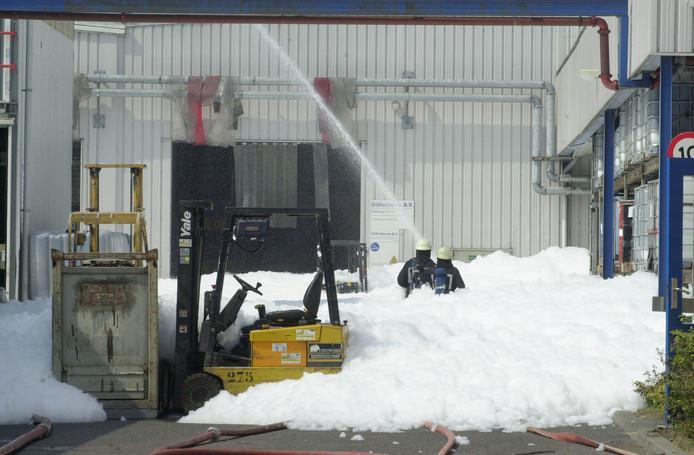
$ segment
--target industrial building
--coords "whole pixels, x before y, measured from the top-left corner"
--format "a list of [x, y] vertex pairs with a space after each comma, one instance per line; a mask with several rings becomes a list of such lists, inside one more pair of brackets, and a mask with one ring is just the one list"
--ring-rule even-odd
[[[4, 30], [17, 34], [3, 36], [7, 62], [18, 66], [2, 69], [8, 135], [8, 148], [19, 151], [9, 167], [8, 218], [7, 233], [22, 242], [8, 242], [6, 286], [13, 295], [27, 282], [30, 238], [38, 232], [64, 230], [65, 213], [86, 204], [86, 174], [77, 168], [78, 163], [140, 161], [148, 165], [145, 200], [151, 219], [151, 241], [162, 249], [162, 276], [168, 276], [171, 235], [172, 174], [176, 101], [154, 94], [99, 96], [90, 90], [99, 86], [150, 91], [163, 85], [136, 83], [148, 77], [219, 75], [226, 77], [281, 79], [287, 76], [251, 25], [217, 24], [129, 24], [24, 22], [4, 20]], [[457, 88], [446, 81], [526, 81], [551, 83], [556, 89], [556, 152], [577, 159], [562, 164], [582, 190], [601, 186], [601, 157], [590, 160], [593, 149], [603, 144], [600, 111], [610, 106], [620, 109], [615, 141], [616, 177], [658, 154], [659, 90], [625, 87], [617, 93], [605, 88], [593, 74], [599, 70], [599, 36], [591, 27], [316, 25], [274, 25], [269, 30], [296, 60], [309, 79], [320, 77], [350, 80], [384, 79], [397, 82], [383, 88], [390, 93], [409, 91], [396, 83], [404, 77], [433, 82], [432, 87], [416, 86], [410, 90], [423, 94], [530, 94], [547, 101], [545, 89], [502, 88]], [[586, 191], [546, 196], [533, 191], [531, 183], [531, 104], [492, 101], [455, 101], [358, 101], [352, 111], [354, 136], [396, 197], [415, 202], [414, 221], [424, 236], [461, 250], [505, 250], [525, 257], [551, 245], [590, 247], [600, 257], [598, 221], [588, 222], [592, 204]], [[307, 100], [265, 99], [245, 101], [234, 137], [235, 176], [229, 176], [227, 202], [248, 203], [248, 194], [258, 189], [244, 186], [242, 177], [261, 172], [266, 182], [281, 181], [282, 185], [262, 189], [267, 204], [282, 194], [284, 204], [296, 204], [297, 166], [276, 166], [302, 154], [340, 156], [322, 144], [316, 112]], [[609, 18], [612, 70], [615, 78], [637, 77], [658, 70], [657, 54], [686, 52], [680, 39], [651, 45], [642, 35], [632, 41], [627, 19]], [[369, 242], [369, 202], [385, 198], [363, 171], [346, 186], [336, 186], [330, 195], [335, 201], [360, 210], [349, 214], [352, 225], [342, 236]], [[687, 69], [675, 79], [674, 99], [680, 119], [688, 119]], [[113, 209], [123, 211], [128, 204], [126, 173], [118, 173], [103, 184], [117, 188]], [[90, 84], [85, 94], [80, 75], [131, 75], [132, 84]], [[662, 25], [648, 22], [653, 17], [647, 3], [632, 5], [632, 21], [643, 20], [658, 38]], [[403, 233], [397, 256], [406, 257], [412, 250], [413, 236]], [[643, 239], [634, 240], [633, 262], [644, 269]], [[72, 77], [76, 82], [72, 99], [59, 87]], [[33, 141], [29, 136], [35, 131], [30, 122], [41, 124], [43, 133]], [[45, 184], [52, 188], [50, 202], [31, 193], [43, 194]], [[544, 156], [547, 120], [545, 108], [541, 129]], [[686, 120], [676, 121], [674, 132], [687, 130]], [[26, 158], [36, 149], [44, 165]], [[40, 85], [21, 100], [29, 85]], [[326, 174], [329, 167], [326, 159], [318, 170]], [[52, 89], [41, 81], [40, 76], [55, 84]], [[45, 90], [58, 96], [42, 96], [37, 90]], [[40, 117], [54, 112], [51, 123]], [[634, 200], [633, 178], [627, 185]], [[70, 75], [63, 65], [73, 61]], [[314, 202], [330, 207], [330, 200]]]
[[[0, 302], [29, 301], [52, 308], [52, 377], [94, 396], [92, 403], [75, 399], [69, 411], [88, 421], [108, 417], [156, 417], [169, 410], [190, 412], [188, 423], [221, 416], [261, 421], [252, 401], [256, 383], [284, 382], [286, 388], [265, 389], [280, 405], [290, 395], [315, 392], [285, 384], [308, 373], [342, 374], [354, 355], [387, 385], [369, 384], [348, 411], [313, 409], [301, 428], [331, 429], [360, 427], [359, 400], [372, 401], [384, 409], [362, 428], [397, 430], [421, 425], [421, 415], [380, 399], [394, 389], [409, 395], [400, 370], [411, 357], [424, 365], [412, 381], [434, 371], [432, 345], [453, 353], [447, 374], [456, 379], [463, 363], [476, 367], [441, 389], [464, 400], [469, 386], [487, 400], [460, 416], [441, 403], [445, 423], [482, 430], [548, 423], [558, 426], [612, 418], [615, 409], [638, 409], [632, 387], [657, 337], [672, 358], [672, 329], [690, 330], [694, 316], [694, 222], [694, 3], [690, 0], [419, 1], [225, 2], [210, 0], [195, 6], [179, 0], [122, 4], [118, 2], [31, 2], [8, 0], [0, 5], [0, 289]], [[470, 273], [472, 285], [431, 304], [433, 296], [450, 292], [430, 269], [431, 297], [394, 280], [397, 264], [442, 246], [436, 259]], [[577, 382], [572, 357], [586, 363], [605, 361], [605, 396], [592, 396], [594, 373]], [[523, 362], [552, 358], [537, 385], [515, 370]], [[225, 407], [207, 400], [227, 389], [231, 400], [250, 389], [249, 401]], [[436, 410], [437, 394], [417, 405], [423, 394], [412, 393], [412, 408]], [[440, 332], [462, 346], [476, 346], [483, 356], [450, 348]], [[235, 274], [237, 294], [222, 294], [227, 272]], [[519, 412], [506, 413], [504, 395], [519, 396]], [[355, 262], [359, 262], [359, 282], [340, 282]], [[284, 288], [304, 293], [302, 301], [285, 301]], [[354, 293], [342, 315], [337, 293]], [[613, 340], [616, 348], [597, 359], [590, 356]], [[560, 401], [546, 403], [530, 383]], [[388, 305], [398, 305], [409, 318], [398, 319]], [[8, 317], [33, 312], [18, 307], [5, 312]], [[334, 391], [359, 390], [347, 381], [336, 387]], [[564, 319], [567, 313], [578, 323], [575, 334]], [[566, 333], [567, 347], [555, 343], [558, 333]], [[348, 330], [357, 335], [355, 345], [347, 347]], [[486, 371], [494, 381], [473, 382]], [[386, 374], [378, 368], [394, 358]], [[432, 245], [414, 248], [424, 238]]]
[[[393, 102], [360, 100], [353, 110], [354, 136], [396, 197], [415, 202], [415, 225], [436, 244], [449, 244], [460, 250], [505, 250], [517, 255], [531, 255], [551, 245], [590, 246], [589, 201], [587, 195], [543, 196], [533, 191], [531, 183], [531, 104], [500, 102]], [[412, 89], [423, 94], [526, 94], [544, 97], [545, 89], [446, 87], [446, 81], [544, 81], [557, 86], [558, 109], [564, 108], [562, 90], [571, 93], [575, 84], [583, 90], [603, 91], [598, 80], [583, 81], [575, 69], [578, 49], [597, 56], [596, 34], [582, 33], [580, 27], [325, 26], [317, 25], [276, 25], [269, 30], [297, 59], [310, 80], [316, 77], [396, 80], [407, 77], [434, 81], [440, 87]], [[162, 276], [168, 276], [172, 194], [172, 155], [177, 143], [172, 136], [173, 101], [161, 97], [98, 96], [76, 92], [72, 100], [40, 95], [32, 88], [34, 111], [60, 119], [60, 125], [18, 109], [12, 129], [12, 149], [31, 154], [35, 146], [43, 157], [60, 156], [60, 173], [54, 161], [15, 160], [11, 169], [25, 178], [23, 202], [13, 204], [16, 216], [8, 218], [8, 230], [28, 246], [33, 234], [64, 230], [66, 212], [86, 205], [86, 173], [80, 170], [79, 163], [139, 161], [147, 164], [145, 197], [153, 243], [162, 249]], [[27, 58], [27, 65], [3, 71], [21, 94], [28, 77], [58, 72], [63, 79], [49, 78], [55, 84], [84, 75], [124, 75], [133, 77], [214, 75], [280, 79], [288, 73], [277, 65], [251, 25], [215, 24], [131, 24], [67, 23], [5, 21], [5, 27], [18, 33], [4, 39], [18, 59]], [[261, 172], [266, 182], [281, 181], [285, 186], [264, 189], [265, 204], [297, 192], [296, 166], [277, 166], [278, 162], [295, 161], [300, 153], [335, 157], [338, 164], [329, 166], [324, 158], [321, 172], [339, 168], [339, 152], [322, 145], [316, 114], [309, 101], [273, 99], [245, 101], [235, 138], [236, 177], [225, 176], [236, 194], [235, 203], [245, 203], [242, 176]], [[368, 241], [370, 201], [385, 198], [362, 170], [347, 183], [336, 179], [328, 201], [315, 201], [329, 207], [331, 202], [353, 207], [345, 238]], [[14, 295], [29, 279], [27, 267], [20, 266], [30, 258], [28, 248], [8, 250], [8, 287]], [[117, 188], [112, 209], [124, 210], [128, 204], [126, 172], [116, 177], [104, 176], [104, 186]], [[51, 146], [37, 142], [25, 149], [22, 134], [30, 134], [35, 128], [19, 129], [20, 114], [42, 125], [41, 138], [51, 137]], [[559, 150], [576, 153], [573, 145], [558, 121]], [[413, 235], [403, 235], [397, 256], [404, 257], [413, 250]], [[163, 88], [152, 84], [110, 84], [114, 87], [144, 89]], [[31, 194], [45, 194], [41, 185], [51, 185], [52, 201]], [[385, 87], [386, 92], [403, 92], [395, 85]], [[588, 177], [589, 165], [576, 168]], [[73, 60], [70, 75], [62, 66]], [[56, 128], [55, 134], [46, 134], [45, 128]], [[51, 56], [51, 65], [39, 53]], [[283, 203], [297, 204], [296, 197]]]
[[[620, 271], [659, 270], [658, 194], [659, 159], [670, 137], [691, 129], [692, 88], [690, 7], [686, 1], [660, 2], [614, 1], [602, 6], [561, 3], [560, 10], [602, 13], [605, 22], [545, 22], [540, 26], [485, 21], [411, 24], [270, 24], [269, 31], [312, 84], [321, 79], [342, 88], [347, 107], [340, 114], [354, 138], [394, 198], [411, 204], [414, 227], [436, 244], [452, 245], [458, 259], [499, 249], [525, 257], [552, 245], [585, 247], [592, 252], [594, 272], [611, 275], [615, 263]], [[6, 190], [4, 210], [4, 285], [12, 297], [32, 297], [32, 239], [43, 233], [64, 231], [67, 212], [87, 207], [87, 174], [80, 165], [97, 162], [147, 164], [144, 200], [150, 220], [150, 240], [161, 252], [160, 276], [172, 276], [172, 209], [181, 198], [203, 196], [213, 183], [218, 204], [332, 207], [340, 238], [375, 244], [379, 230], [372, 221], [374, 203], [389, 198], [355, 157], [325, 135], [317, 110], [299, 93], [288, 69], [280, 64], [252, 24], [162, 22], [30, 21], [8, 13], [3, 21], [2, 116]], [[219, 113], [210, 99], [200, 108], [210, 135], [194, 141], [183, 107], [191, 79], [219, 75], [223, 86], [233, 86], [237, 113]], [[402, 225], [390, 236], [387, 254], [372, 254], [374, 264], [411, 256], [416, 235]], [[116, 191], [103, 209], [125, 211], [129, 205], [127, 171], [103, 177], [103, 185]], [[685, 182], [684, 262], [692, 264], [692, 222], [688, 218], [690, 185]], [[279, 270], [305, 270], [311, 267], [310, 256], [287, 264], [278, 257], [270, 267]], [[288, 240], [301, 242], [301, 227], [287, 219], [281, 229]], [[200, 151], [196, 169], [176, 165]], [[615, 167], [603, 165], [605, 149], [614, 155]], [[180, 185], [183, 172], [196, 184]], [[672, 102], [661, 103], [663, 90]], [[605, 231], [614, 242], [602, 239]]]

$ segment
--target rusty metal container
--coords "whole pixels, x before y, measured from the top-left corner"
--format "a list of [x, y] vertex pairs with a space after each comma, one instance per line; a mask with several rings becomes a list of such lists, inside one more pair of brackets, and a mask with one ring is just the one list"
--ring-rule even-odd
[[56, 379], [79, 388], [99, 399], [110, 418], [152, 418], [157, 416], [159, 407], [158, 391], [157, 278], [158, 251], [119, 253], [67, 253], [52, 249], [53, 277], [53, 371]]

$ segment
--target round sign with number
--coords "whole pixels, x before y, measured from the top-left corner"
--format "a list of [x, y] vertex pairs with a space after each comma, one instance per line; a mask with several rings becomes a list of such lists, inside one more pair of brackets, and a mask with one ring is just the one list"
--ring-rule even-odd
[[694, 132], [684, 132], [673, 138], [668, 149], [668, 158], [694, 158]]

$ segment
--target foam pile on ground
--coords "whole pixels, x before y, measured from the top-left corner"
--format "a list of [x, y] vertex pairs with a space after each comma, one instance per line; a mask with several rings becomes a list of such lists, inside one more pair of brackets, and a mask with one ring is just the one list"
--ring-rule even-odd
[[0, 305], [0, 424], [27, 424], [33, 414], [43, 415], [56, 422], [82, 422], [104, 420], [106, 416], [101, 406], [96, 399], [72, 386], [57, 381], [52, 377], [51, 364], [51, 306], [49, 300], [38, 300], [21, 303], [16, 301]]
[[[407, 300], [394, 282], [399, 265], [370, 269], [371, 293], [341, 297], [341, 319], [350, 320], [348, 358], [340, 375], [309, 374], [298, 380], [259, 385], [236, 397], [223, 392], [200, 409], [184, 418], [183, 422], [259, 424], [287, 420], [292, 427], [307, 429], [344, 429], [386, 431], [417, 427], [428, 419], [456, 430], [493, 429], [523, 430], [528, 426], [547, 427], [580, 423], [607, 424], [616, 409], [636, 409], [642, 404], [632, 384], [657, 361], [657, 349], [662, 347], [664, 336], [663, 315], [651, 312], [650, 297], [656, 293], [657, 281], [655, 275], [639, 273], [606, 281], [588, 274], [588, 251], [575, 248], [550, 248], [531, 258], [516, 258], [501, 252], [458, 265], [469, 289], [454, 294], [435, 297], [430, 290], [418, 290]], [[237, 324], [247, 324], [256, 318], [254, 304], [265, 303], [269, 310], [300, 306], [300, 299], [312, 275], [253, 273], [243, 276], [248, 282], [262, 281], [264, 297], [249, 294]], [[175, 285], [171, 282], [161, 287], [170, 291], [162, 298], [163, 306], [175, 301]], [[224, 294], [229, 297], [237, 287], [229, 276]], [[327, 306], [322, 303], [319, 318], [327, 319]], [[203, 289], [208, 289], [214, 277], [205, 276]]]

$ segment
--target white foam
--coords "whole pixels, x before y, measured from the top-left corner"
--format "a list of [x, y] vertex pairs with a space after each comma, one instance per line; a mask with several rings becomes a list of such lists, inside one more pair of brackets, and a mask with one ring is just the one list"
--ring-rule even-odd
[[0, 304], [0, 424], [25, 424], [29, 422], [32, 415], [37, 414], [47, 417], [55, 422], [84, 422], [105, 420], [106, 416], [101, 406], [96, 399], [72, 386], [56, 381], [52, 375], [51, 362], [51, 302], [47, 299], [23, 302], [13, 301], [6, 304]]
[[[286, 420], [292, 428], [390, 431], [417, 427], [429, 419], [454, 430], [525, 430], [526, 426], [551, 427], [581, 423], [608, 424], [617, 409], [637, 409], [642, 403], [632, 384], [658, 360], [657, 349], [662, 348], [664, 337], [663, 315], [651, 312], [650, 299], [656, 292], [657, 279], [653, 274], [639, 273], [606, 281], [588, 274], [588, 251], [576, 248], [550, 248], [533, 257], [519, 258], [500, 252], [458, 266], [469, 288], [454, 294], [437, 297], [428, 289], [417, 290], [406, 301], [395, 281], [400, 265], [370, 269], [371, 293], [341, 296], [341, 319], [349, 320], [349, 355], [340, 375], [308, 374], [301, 379], [257, 386], [236, 397], [224, 392], [182, 420], [186, 422], [257, 424]], [[264, 282], [265, 297], [249, 296], [240, 316], [247, 321], [256, 317], [253, 305], [262, 301], [270, 309], [296, 307], [312, 275], [249, 273], [246, 280]], [[327, 306], [322, 303], [319, 317], [327, 320]], [[291, 397], [302, 396], [299, 405]]]

